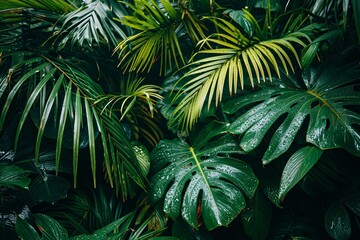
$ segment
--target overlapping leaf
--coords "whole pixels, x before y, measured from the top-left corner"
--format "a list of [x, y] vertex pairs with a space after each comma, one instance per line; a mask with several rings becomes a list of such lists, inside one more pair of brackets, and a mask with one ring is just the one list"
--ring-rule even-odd
[[[135, 0], [135, 5], [128, 4], [134, 12], [132, 16], [126, 16], [119, 21], [127, 26], [139, 31], [139, 32], [120, 42], [115, 49], [119, 54], [120, 62], [119, 66], [124, 64], [124, 69], [128, 71], [144, 72], [148, 72], [160, 58], [160, 74], [164, 74], [169, 69], [177, 68], [185, 63], [184, 59], [177, 35], [179, 31], [177, 27], [180, 17], [177, 11], [168, 0], [162, 0], [161, 2], [163, 9], [153, 0], [148, 1], [144, 0]], [[137, 5], [142, 6], [142, 8], [137, 7]]]
[[62, 34], [66, 34], [59, 45], [62, 47], [68, 42], [70, 42], [71, 46], [78, 44], [81, 46], [87, 45], [91, 47], [94, 43], [98, 44], [102, 42], [115, 46], [118, 40], [117, 39], [119, 36], [125, 40], [126, 36], [124, 30], [120, 28], [112, 18], [113, 17], [121, 18], [126, 12], [125, 8], [121, 8], [123, 7], [115, 1], [111, 0], [101, 1], [97, 0], [83, 6], [75, 11], [71, 12], [64, 17], [63, 29], [58, 33]]
[[174, 219], [181, 217], [193, 227], [197, 229], [202, 219], [207, 229], [212, 229], [218, 226], [227, 225], [235, 218], [246, 205], [244, 195], [250, 198], [254, 195], [258, 182], [251, 168], [244, 162], [230, 156], [241, 152], [231, 135], [226, 134], [219, 138], [211, 140], [215, 131], [219, 134], [218, 130], [206, 131], [210, 129], [206, 129], [199, 134], [195, 145], [191, 146], [179, 139], [161, 141], [153, 151], [151, 155], [152, 164], [151, 173], [152, 199], [155, 203], [164, 197], [164, 210], [168, 215]]
[[302, 89], [290, 87], [265, 87], [261, 90], [252, 94], [237, 98], [226, 103], [223, 108], [224, 112], [232, 114], [240, 110], [248, 109], [245, 113], [241, 115], [231, 124], [229, 131], [235, 134], [242, 135], [240, 146], [247, 152], [254, 150], [260, 143], [268, 131], [277, 121], [279, 124], [263, 157], [263, 163], [266, 164], [283, 154], [290, 146], [294, 140], [299, 130], [309, 117], [309, 122], [306, 128], [306, 141], [315, 145], [321, 149], [342, 148], [357, 156], [360, 156], [360, 134], [358, 130], [360, 123], [360, 114], [355, 109], [360, 106], [359, 87], [358, 80], [360, 76], [360, 70], [354, 65], [346, 65], [338, 68], [333, 64], [327, 63], [316, 69], [310, 69], [303, 74], [303, 80], [308, 89]]
[[[13, 84], [8, 85], [9, 94], [1, 96], [5, 99], [0, 118], [0, 129], [2, 128], [9, 110], [16, 97], [28, 83], [28, 98], [23, 109], [17, 129], [15, 143], [16, 147], [25, 122], [30, 115], [39, 129], [36, 144], [36, 159], [38, 159], [42, 140], [44, 136], [56, 139], [56, 164], [58, 170], [61, 150], [64, 146], [73, 148], [73, 160], [74, 182], [76, 187], [79, 150], [81, 148], [88, 147], [90, 152], [90, 161], [94, 184], [96, 186], [96, 167], [97, 157], [96, 150], [100, 147], [95, 145], [95, 140], [99, 134], [102, 140], [102, 150], [104, 154], [104, 164], [110, 184], [118, 191], [122, 190], [124, 199], [132, 190], [130, 179], [132, 179], [140, 186], [144, 187], [144, 177], [137, 161], [132, 161], [137, 157], [123, 129], [115, 115], [112, 115], [107, 111], [100, 115], [102, 108], [92, 106], [94, 99], [103, 93], [102, 89], [85, 73], [73, 66], [42, 55], [38, 56], [32, 53], [27, 53], [25, 61], [13, 66], [13, 71], [20, 69], [28, 69], [24, 74], [12, 79]], [[73, 132], [72, 139], [68, 137]]]
[[294, 32], [281, 38], [262, 41], [247, 37], [231, 23], [224, 19], [210, 18], [222, 32], [213, 34], [199, 42], [200, 49], [206, 44], [217, 46], [212, 49], [202, 49], [194, 55], [188, 67], [195, 67], [188, 71], [185, 75], [180, 78], [179, 82], [185, 82], [182, 89], [174, 98], [174, 102], [181, 100], [175, 110], [171, 124], [176, 125], [180, 128], [189, 130], [198, 119], [207, 101], [207, 107], [214, 103], [217, 106], [222, 99], [224, 93], [228, 91], [230, 95], [236, 94], [239, 85], [244, 89], [244, 82], [247, 77], [253, 87], [255, 80], [259, 83], [267, 78], [272, 79], [272, 68], [280, 77], [280, 68], [283, 68], [287, 74], [294, 69], [293, 58], [299, 63], [298, 55], [295, 49], [295, 45], [305, 46], [303, 40], [308, 38], [303, 32]]

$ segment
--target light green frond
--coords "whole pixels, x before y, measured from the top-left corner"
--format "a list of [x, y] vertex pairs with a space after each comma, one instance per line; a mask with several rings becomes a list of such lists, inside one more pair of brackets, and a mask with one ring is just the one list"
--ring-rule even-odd
[[254, 87], [255, 82], [259, 83], [267, 78], [272, 79], [273, 70], [280, 78], [280, 69], [284, 69], [287, 75], [290, 71], [294, 72], [294, 60], [300, 65], [299, 55], [295, 49], [295, 45], [305, 46], [304, 39], [307, 39], [303, 33], [294, 33], [278, 39], [273, 39], [259, 42], [251, 39], [247, 39], [238, 31], [234, 31], [234, 26], [223, 19], [217, 20], [213, 18], [211, 19], [224, 33], [213, 34], [199, 43], [200, 47], [207, 43], [218, 46], [211, 49], [202, 49], [193, 56], [192, 61], [189, 65], [193, 67], [179, 80], [178, 84], [184, 82], [182, 89], [174, 98], [174, 102], [181, 100], [174, 112], [174, 120], [171, 124], [178, 124], [181, 128], [190, 129], [198, 119], [203, 109], [206, 102], [208, 110], [213, 103], [217, 106], [222, 100], [224, 91], [228, 91], [230, 95], [237, 92], [238, 82], [243, 90], [245, 85], [244, 78], [248, 79], [252, 87]]
[[[136, 0], [134, 5], [127, 4], [134, 10], [134, 15], [125, 16], [119, 21], [126, 26], [127, 26], [139, 31], [139, 32], [120, 42], [115, 48], [114, 53], [118, 53], [120, 61], [119, 64], [125, 71], [134, 72], [149, 72], [158, 62], [160, 65], [160, 74], [165, 74], [168, 69], [178, 68], [184, 64], [185, 62], [179, 42], [176, 27], [180, 19], [180, 16], [168, 0], [161, 2], [166, 10], [166, 12], [157, 5], [154, 1]], [[135, 7], [135, 5], [139, 5], [144, 6], [141, 8]]]

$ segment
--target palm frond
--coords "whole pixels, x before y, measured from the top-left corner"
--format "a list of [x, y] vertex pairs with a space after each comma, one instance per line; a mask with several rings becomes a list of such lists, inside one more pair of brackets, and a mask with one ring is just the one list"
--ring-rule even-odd
[[[65, 146], [73, 149], [73, 163], [74, 185], [77, 186], [77, 175], [79, 152], [81, 148], [88, 148], [90, 152], [90, 162], [93, 176], [94, 186], [96, 186], [96, 164], [99, 160], [96, 152], [102, 150], [104, 154], [103, 161], [111, 187], [116, 187], [116, 191], [122, 193], [124, 200], [133, 190], [130, 178], [143, 188], [145, 184], [145, 179], [137, 162], [135, 153], [118, 119], [107, 112], [101, 114], [104, 107], [99, 105], [94, 105], [94, 100], [104, 94], [100, 86], [96, 83], [85, 73], [76, 67], [48, 56], [29, 53], [24, 56], [26, 60], [13, 66], [12, 71], [16, 72], [20, 69], [26, 72], [16, 79], [13, 75], [10, 82], [7, 86], [9, 93], [3, 94], [4, 104], [0, 113], [0, 129], [2, 129], [9, 110], [16, 100], [16, 96], [21, 93], [23, 88], [28, 88], [28, 97], [23, 109], [16, 131], [15, 150], [20, 139], [20, 134], [24, 129], [24, 123], [30, 116], [38, 128], [35, 162], [39, 157], [41, 143], [44, 136], [56, 139], [56, 164], [58, 170], [61, 154], [61, 149]], [[95, 144], [95, 140], [99, 135], [103, 141], [100, 148]], [[73, 139], [67, 137], [73, 133]]]
[[193, 60], [187, 67], [194, 67], [186, 73], [178, 82], [186, 81], [183, 88], [175, 97], [174, 102], [181, 99], [174, 112], [174, 116], [172, 124], [177, 124], [181, 128], [188, 129], [192, 127], [199, 117], [206, 100], [208, 109], [214, 100], [216, 106], [222, 100], [223, 94], [227, 86], [230, 95], [237, 93], [239, 82], [242, 90], [245, 85], [245, 79], [248, 78], [253, 88], [255, 82], [259, 83], [267, 78], [272, 81], [272, 70], [280, 77], [280, 69], [284, 69], [287, 75], [290, 71], [294, 71], [293, 58], [300, 66], [300, 61], [294, 45], [306, 46], [303, 39], [308, 39], [307, 34], [300, 32], [295, 32], [278, 39], [259, 41], [245, 37], [234, 25], [223, 19], [209, 18], [225, 33], [216, 33], [211, 35], [198, 43], [201, 49], [206, 42], [217, 47], [210, 49], [202, 49], [193, 56]]
[[64, 47], [69, 41], [71, 46], [77, 45], [84, 46], [92, 46], [95, 42], [98, 46], [101, 42], [115, 46], [118, 41], [118, 37], [125, 39], [127, 34], [124, 31], [116, 22], [112, 20], [113, 17], [122, 18], [122, 16], [126, 14], [126, 9], [124, 8], [118, 3], [112, 0], [102, 1], [98, 0], [84, 5], [80, 8], [65, 15], [62, 29], [57, 32], [59, 39], [63, 35], [65, 35], [60, 42], [60, 48]]
[[51, 0], [53, 1], [45, 0], [21, 0], [23, 1], [15, 0], [1, 0], [0, 3], [0, 10], [12, 9], [17, 8], [31, 8], [45, 10], [51, 12], [65, 13], [68, 12], [72, 11], [76, 9], [76, 6], [74, 6], [73, 1], [65, 0]]
[[[128, 4], [133, 11], [133, 16], [125, 16], [120, 22], [125, 25], [131, 27], [139, 32], [120, 42], [115, 49], [114, 52], [118, 52], [120, 61], [119, 66], [124, 65], [124, 71], [149, 72], [154, 65], [160, 60], [160, 73], [164, 74], [168, 69], [172, 69], [174, 64], [178, 68], [185, 63], [178, 39], [177, 32], [179, 31], [177, 27], [180, 17], [176, 9], [172, 6], [168, 0], [160, 1], [166, 10], [167, 11], [162, 10], [153, 0], [148, 1], [144, 0], [135, 0], [135, 5]], [[140, 8], [135, 6], [137, 5], [143, 6]]]
[[127, 79], [121, 82], [120, 93], [116, 94], [106, 94], [101, 96], [93, 102], [104, 106], [102, 111], [108, 110], [112, 113], [120, 112], [120, 121], [125, 120], [129, 121], [133, 128], [137, 136], [133, 137], [138, 140], [139, 135], [145, 138], [150, 144], [155, 145], [160, 139], [162, 135], [162, 132], [155, 122], [154, 115], [156, 111], [155, 106], [158, 100], [162, 100], [162, 96], [159, 93], [160, 87], [155, 85], [144, 85], [141, 83], [145, 80], [134, 75], [129, 75]]

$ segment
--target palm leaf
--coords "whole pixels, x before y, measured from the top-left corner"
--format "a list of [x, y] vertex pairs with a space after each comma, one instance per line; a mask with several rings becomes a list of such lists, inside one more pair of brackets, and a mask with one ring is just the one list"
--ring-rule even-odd
[[135, 140], [139, 139], [139, 135], [145, 138], [146, 141], [153, 145], [155, 145], [160, 139], [162, 135], [161, 129], [157, 126], [155, 114], [156, 110], [155, 106], [157, 102], [162, 100], [162, 96], [159, 94], [160, 88], [159, 86], [147, 84], [145, 85], [141, 83], [145, 80], [133, 75], [129, 75], [127, 79], [121, 82], [120, 91], [119, 93], [114, 93], [101, 95], [94, 102], [94, 104], [100, 104], [100, 106], [104, 106], [103, 111], [107, 109], [113, 113], [120, 112], [120, 120], [126, 120], [132, 125], [133, 133]]
[[[213, 49], [205, 49], [201, 50], [194, 55], [193, 60], [187, 67], [194, 67], [180, 78], [179, 82], [186, 82], [183, 86], [181, 91], [175, 96], [173, 102], [180, 101], [173, 113], [174, 115], [171, 124], [177, 124], [180, 128], [189, 129], [193, 126], [199, 117], [202, 109], [206, 102], [209, 109], [214, 100], [216, 106], [221, 101], [224, 92], [228, 87], [229, 95], [236, 94], [238, 81], [242, 89], [244, 89], [245, 83], [245, 77], [249, 79], [253, 88], [255, 81], [259, 83], [267, 78], [272, 79], [271, 69], [275, 70], [276, 74], [280, 77], [280, 68], [284, 68], [287, 75], [289, 72], [289, 67], [293, 72], [294, 70], [292, 57], [296, 59], [296, 63], [300, 64], [298, 55], [293, 45], [298, 44], [304, 47], [306, 45], [301, 38], [308, 38], [303, 32], [294, 32], [279, 39], [275, 39], [259, 42], [246, 38], [235, 26], [223, 19], [210, 18], [224, 33], [219, 33], [213, 34], [199, 43], [200, 47], [207, 43], [218, 46]], [[288, 52], [294, 56], [291, 57]]]
[[102, 42], [115, 46], [117, 44], [119, 35], [123, 40], [126, 36], [125, 32], [111, 19], [114, 17], [121, 18], [127, 11], [119, 4], [112, 0], [100, 1], [98, 0], [84, 5], [80, 8], [65, 15], [62, 29], [57, 33], [61, 35], [65, 35], [60, 42], [60, 48], [64, 47], [69, 41], [71, 46], [78, 44], [85, 47], [86, 45], [91, 47], [94, 43], [99, 45]]
[[[29, 82], [28, 88], [29, 96], [24, 106], [16, 132], [15, 147], [20, 140], [20, 134], [23, 130], [25, 121], [30, 116], [38, 127], [38, 134], [36, 142], [36, 162], [39, 154], [41, 141], [44, 136], [57, 139], [56, 150], [56, 164], [58, 169], [64, 141], [66, 141], [66, 147], [73, 148], [73, 163], [74, 185], [77, 186], [77, 176], [79, 149], [85, 147], [89, 148], [94, 185], [96, 184], [96, 153], [98, 148], [95, 144], [95, 140], [98, 135], [102, 138], [102, 146], [105, 156], [106, 175], [113, 175], [109, 177], [112, 187], [115, 180], [116, 192], [122, 191], [124, 199], [134, 190], [130, 182], [132, 178], [139, 186], [145, 187], [145, 181], [138, 161], [134, 161], [136, 155], [120, 123], [114, 115], [109, 114], [109, 110], [103, 111], [104, 105], [93, 105], [94, 100], [104, 93], [102, 89], [85, 73], [63, 61], [59, 61], [43, 55], [38, 56], [32, 53], [27, 53], [26, 60], [22, 63], [13, 66], [13, 71], [20, 69], [27, 69], [23, 75], [12, 76], [12, 84], [8, 85], [9, 93], [2, 96], [6, 99], [0, 115], [0, 128], [2, 128], [10, 108], [14, 104], [16, 97]], [[67, 134], [73, 130], [73, 140], [69, 139]], [[64, 106], [58, 109], [57, 105]], [[108, 147], [111, 141], [112, 147]], [[59, 104], [54, 104], [55, 100]]]
[[[166, 73], [169, 69], [173, 69], [173, 64], [178, 68], [185, 63], [178, 39], [177, 33], [178, 31], [175, 26], [179, 20], [179, 16], [174, 8], [168, 0], [162, 0], [161, 2], [166, 11], [162, 10], [153, 0], [148, 1], [142, 0], [135, 0], [135, 5], [129, 4], [129, 6], [134, 12], [134, 16], [124, 16], [124, 18], [119, 21], [123, 24], [139, 31], [139, 32], [129, 37], [118, 44], [114, 51], [115, 52], [119, 51], [120, 65], [124, 64], [124, 70], [129, 71], [143, 72], [147, 71], [148, 73], [160, 57], [160, 73], [162, 74]], [[138, 5], [144, 6], [141, 8], [135, 7]]]
[[353, 110], [360, 105], [359, 93], [357, 88], [359, 84], [355, 82], [360, 77], [360, 70], [354, 65], [337, 66], [328, 62], [324, 66], [306, 71], [303, 75], [303, 80], [308, 89], [288, 87], [280, 88], [266, 87], [255, 93], [229, 101], [223, 107], [224, 112], [232, 114], [252, 104], [257, 104], [240, 116], [230, 125], [229, 132], [242, 135], [240, 146], [247, 152], [254, 150], [263, 139], [270, 127], [274, 125], [275, 121], [280, 121], [267, 149], [262, 160], [265, 165], [275, 159], [288, 150], [305, 121], [309, 117], [309, 121], [306, 133], [306, 141], [322, 149], [343, 148], [356, 156], [360, 156], [360, 134], [356, 127], [360, 125], [360, 118], [359, 113]]
[[23, 1], [15, 0], [1, 0], [0, 3], [0, 10], [4, 10], [18, 8], [31, 8], [45, 10], [50, 12], [67, 13], [67, 12], [75, 10], [76, 7], [74, 6], [73, 1], [63, 0], [54, 1], [42, 0], [21, 0]]
[[229, 157], [233, 154], [241, 153], [236, 142], [230, 135], [222, 135], [224, 129], [220, 127], [215, 129], [206, 128], [198, 134], [192, 146], [180, 139], [168, 140], [162, 140], [156, 147], [151, 154], [152, 165], [151, 166], [151, 183], [152, 189], [150, 194], [154, 203], [164, 198], [164, 210], [172, 219], [177, 219], [181, 216], [188, 224], [197, 229], [200, 224], [200, 214], [207, 229], [212, 229], [218, 226], [228, 225], [240, 212], [246, 206], [244, 194], [250, 198], [254, 195], [258, 182], [250, 167], [242, 161]]

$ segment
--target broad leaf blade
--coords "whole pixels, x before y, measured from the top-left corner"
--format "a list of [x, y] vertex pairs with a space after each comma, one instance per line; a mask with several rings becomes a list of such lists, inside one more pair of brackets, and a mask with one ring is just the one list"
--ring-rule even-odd
[[44, 176], [37, 176], [31, 183], [29, 187], [31, 200], [33, 201], [33, 204], [35, 204], [43, 202], [47, 202], [52, 204], [59, 200], [63, 198], [67, 195], [69, 189], [69, 185], [67, 181], [59, 177], [51, 175], [44, 173]]
[[360, 156], [360, 134], [356, 127], [360, 125], [360, 114], [353, 110], [360, 106], [360, 100], [358, 88], [359, 84], [355, 81], [360, 77], [360, 71], [353, 65], [337, 67], [330, 63], [325, 63], [317, 69], [310, 69], [304, 73], [303, 80], [309, 89], [296, 89], [292, 87], [265, 87], [259, 91], [230, 101], [225, 104], [223, 109], [224, 113], [234, 114], [241, 110], [250, 108], [233, 122], [229, 128], [230, 133], [242, 135], [240, 146], [247, 152], [253, 151], [260, 143], [268, 131], [276, 122], [280, 125], [272, 136], [269, 146], [263, 157], [263, 163], [267, 164], [288, 150], [306, 119], [309, 118], [309, 124], [307, 128], [306, 140], [323, 150], [334, 148], [343, 148], [356, 156]]
[[185, 142], [178, 139], [161, 141], [151, 154], [153, 176], [151, 179], [152, 191], [151, 196], [154, 203], [164, 197], [164, 210], [171, 218], [176, 219], [180, 216], [192, 226], [198, 228], [199, 223], [198, 214], [199, 210], [206, 227], [209, 229], [213, 229], [218, 226], [227, 225], [235, 218], [246, 205], [243, 194], [250, 198], [254, 195], [258, 182], [251, 168], [242, 161], [229, 157], [229, 153], [241, 153], [236, 143], [230, 135], [225, 135], [215, 141], [209, 142], [204, 148], [191, 147]]
[[21, 217], [18, 216], [17, 215], [15, 228], [17, 233], [22, 239], [31, 240], [41, 240], [41, 239], [37, 232], [31, 225], [21, 218]]
[[30, 171], [25, 170], [17, 166], [13, 165], [0, 165], [0, 186], [3, 186], [11, 188], [17, 188], [17, 187], [21, 188], [28, 189], [28, 185], [30, 184], [31, 180], [32, 179], [26, 176], [30, 174]]
[[42, 235], [44, 240], [67, 240], [68, 238], [68, 234], [65, 228], [58, 223], [57, 221], [50, 217], [46, 215], [42, 214], [38, 214], [34, 215], [34, 220], [36, 225], [40, 231]]
[[323, 152], [319, 148], [310, 146], [305, 146], [307, 147], [302, 148], [293, 154], [287, 162], [283, 171], [280, 184], [279, 199], [283, 199], [288, 192], [299, 182], [316, 163], [320, 158]]
[[254, 197], [251, 202], [250, 206], [245, 211], [241, 213], [241, 217], [245, 232], [251, 239], [266, 239], [270, 228], [271, 219], [272, 215], [272, 210], [268, 200], [264, 196], [261, 191], [257, 191]]
[[338, 201], [336, 201], [330, 206], [326, 212], [325, 217], [325, 228], [329, 235], [335, 239], [340, 240], [345, 240], [349, 238], [351, 234], [351, 225], [349, 216], [347, 211], [345, 207], [342, 202]]

